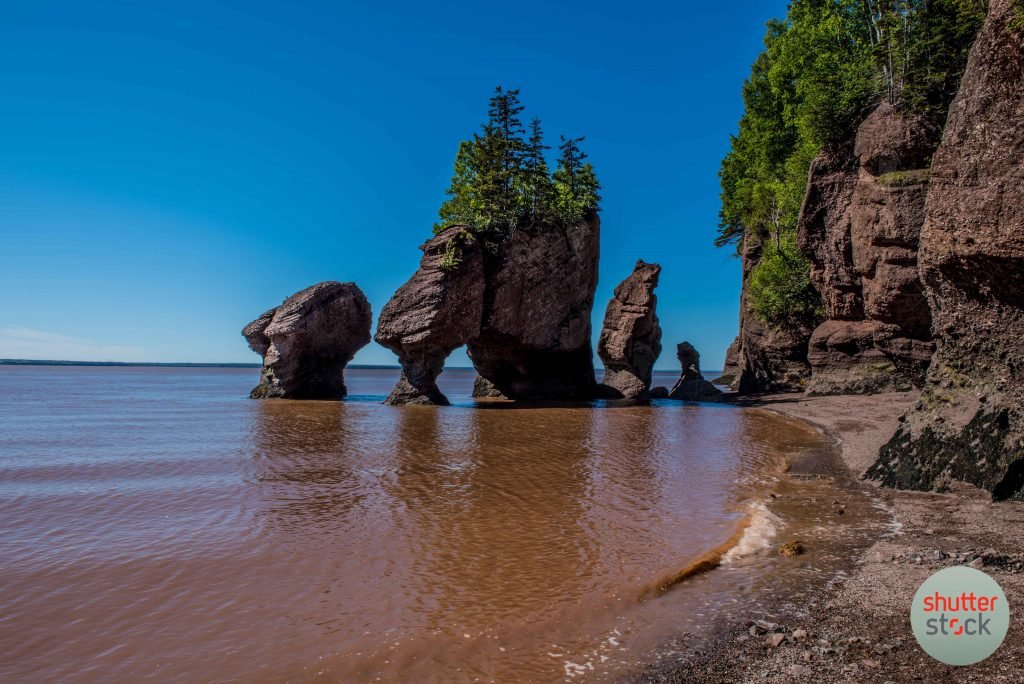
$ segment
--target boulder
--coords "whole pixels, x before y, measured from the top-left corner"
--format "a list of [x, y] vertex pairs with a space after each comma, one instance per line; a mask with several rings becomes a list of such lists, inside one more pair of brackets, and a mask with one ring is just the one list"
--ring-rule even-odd
[[954, 481], [964, 481], [991, 491], [995, 499], [1024, 499], [1024, 349], [1024, 143], [1024, 39], [1013, 0], [991, 0], [987, 19], [973, 46], [959, 91], [951, 107], [942, 141], [933, 158], [919, 250], [919, 270], [932, 315], [937, 344], [920, 401], [905, 417], [895, 437], [885, 446], [867, 475], [889, 486], [918, 490], [945, 489]]
[[483, 251], [479, 243], [464, 227], [456, 226], [448, 229], [422, 245], [423, 254], [418, 270], [392, 297], [382, 310], [379, 318], [375, 340], [398, 355], [402, 370], [400, 380], [385, 402], [389, 404], [427, 404], [448, 405], [448, 401], [435, 383], [449, 354], [480, 332], [484, 301], [485, 280]]
[[677, 347], [677, 357], [681, 366], [681, 376], [679, 380], [669, 393], [669, 398], [687, 401], [719, 401], [722, 393], [703, 377], [700, 368], [700, 356], [696, 349], [688, 342], [681, 342]]
[[522, 228], [482, 248], [465, 227], [452, 227], [426, 243], [419, 269], [384, 306], [375, 339], [398, 354], [404, 373], [387, 403], [447, 404], [435, 382], [449, 353], [464, 344], [478, 373], [509, 399], [584, 399], [592, 397], [596, 386], [592, 357], [590, 316], [596, 287], [599, 243], [599, 220], [595, 214], [571, 227], [539, 226]]
[[507, 398], [489, 381], [479, 375], [475, 377], [472, 392], [472, 397], [477, 398]]
[[263, 314], [244, 328], [242, 332], [252, 349], [264, 358], [260, 383], [251, 392], [251, 398], [338, 399], [345, 397], [344, 370], [357, 351], [369, 343], [372, 313], [366, 297], [354, 283], [323, 282], [291, 295], [282, 305]]
[[638, 260], [632, 273], [616, 287], [613, 298], [608, 303], [598, 345], [597, 352], [604, 365], [603, 394], [630, 399], [645, 396], [650, 389], [653, 367], [661, 351], [661, 329], [657, 318], [654, 290], [657, 286], [661, 266]]
[[930, 157], [937, 143], [937, 131], [924, 116], [911, 116], [885, 103], [874, 110], [860, 126], [853, 141], [827, 148], [813, 163], [798, 226], [801, 248], [812, 262], [811, 278], [822, 297], [827, 319], [812, 335], [808, 355], [813, 375], [807, 387], [808, 394], [839, 394], [907, 390], [921, 385], [933, 348], [930, 330], [930, 314], [917, 269], [918, 245], [928, 186]]

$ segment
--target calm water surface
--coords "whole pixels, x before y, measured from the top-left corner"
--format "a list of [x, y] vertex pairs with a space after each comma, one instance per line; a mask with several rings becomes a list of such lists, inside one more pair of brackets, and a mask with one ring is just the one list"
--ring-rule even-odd
[[[846, 537], [874, 521], [868, 503], [850, 508], [842, 529], [827, 518], [830, 492], [787, 480], [781, 469], [786, 458], [825, 446], [814, 431], [762, 411], [661, 401], [648, 406], [522, 407], [504, 403], [474, 404], [469, 397], [473, 375], [464, 371], [446, 371], [440, 384], [456, 405], [444, 409], [381, 406], [397, 372], [351, 369], [347, 376], [351, 397], [346, 402], [253, 402], [245, 397], [259, 375], [256, 369], [0, 367], [0, 681], [106, 682], [437, 681], [553, 681], [614, 678], [666, 654], [673, 635], [710, 629], [714, 622], [750, 609], [757, 591], [782, 561], [762, 546], [781, 533], [821, 539], [815, 559], [786, 568], [793, 585], [815, 575], [839, 572]], [[725, 566], [654, 597], [649, 589], [733, 536], [751, 519], [755, 523]], [[760, 504], [770, 490], [779, 497], [772, 513]]]

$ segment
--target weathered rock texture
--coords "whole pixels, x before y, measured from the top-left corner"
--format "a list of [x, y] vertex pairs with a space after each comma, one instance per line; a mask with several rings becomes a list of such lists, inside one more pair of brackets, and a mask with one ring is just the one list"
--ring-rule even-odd
[[632, 273], [616, 287], [613, 298], [608, 303], [597, 350], [605, 369], [601, 392], [613, 397], [636, 398], [646, 396], [650, 389], [653, 367], [661, 351], [661, 331], [656, 311], [656, 297], [654, 293], [661, 270], [661, 266], [638, 260]]
[[700, 356], [697, 350], [688, 342], [681, 342], [677, 347], [677, 357], [681, 366], [681, 375], [680, 379], [669, 393], [669, 398], [687, 401], [718, 401], [722, 393], [710, 383], [704, 379], [700, 369]]
[[244, 328], [242, 332], [252, 349], [265, 358], [260, 383], [251, 392], [251, 398], [338, 399], [345, 397], [344, 370], [357, 351], [369, 343], [372, 313], [366, 297], [354, 283], [323, 282], [292, 295], [282, 305], [263, 314]]
[[917, 270], [917, 253], [928, 185], [928, 167], [938, 134], [924, 117], [911, 117], [886, 104], [879, 107], [861, 124], [853, 144], [826, 149], [812, 165], [798, 228], [801, 247], [812, 262], [811, 280], [822, 297], [827, 319], [812, 333], [807, 356], [813, 370], [807, 393], [816, 394], [864, 393], [910, 389], [921, 384], [934, 347], [930, 340], [930, 315]]
[[489, 381], [479, 375], [475, 377], [472, 392], [472, 397], [477, 398], [507, 398]]
[[937, 345], [920, 403], [904, 419], [902, 426], [867, 475], [891, 486], [913, 489], [941, 489], [957, 479], [991, 490], [995, 498], [1023, 498], [1024, 477], [1024, 299], [1024, 32], [1010, 27], [1016, 16], [1010, 0], [992, 0], [986, 22], [973, 47], [959, 92], [951, 108], [943, 140], [934, 157], [919, 255], [920, 270], [933, 316]]
[[[426, 243], [420, 268], [382, 310], [375, 339], [398, 354], [404, 373], [387, 403], [447, 403], [434, 382], [451, 350], [466, 344], [477, 373], [509, 399], [583, 399], [592, 396], [596, 387], [592, 357], [590, 316], [596, 287], [599, 250], [599, 221], [596, 214], [568, 229], [549, 227], [519, 230], [498, 244], [493, 252], [484, 250], [460, 227], [452, 227]], [[458, 266], [447, 270], [440, 268], [450, 240], [457, 240]]]
[[[457, 226], [448, 229], [422, 245], [423, 256], [418, 270], [393, 296], [380, 312], [375, 340], [398, 354], [402, 369], [401, 378], [386, 402], [390, 404], [449, 404], [436, 384], [436, 378], [442, 372], [445, 359], [457, 348], [480, 333], [484, 304], [485, 279], [484, 254], [478, 242]], [[455, 268], [443, 268], [443, 260], [449, 241], [456, 241], [460, 261]]]
[[727, 385], [732, 385], [739, 377], [741, 371], [740, 364], [740, 351], [741, 347], [740, 338], [737, 336], [727, 349], [723, 371], [720, 377], [715, 380], [716, 384]]
[[735, 356], [736, 375], [731, 384], [732, 388], [743, 394], [795, 391], [802, 391], [811, 371], [807, 358], [807, 346], [812, 331], [810, 327], [798, 323], [785, 327], [771, 327], [758, 320], [749, 303], [749, 285], [751, 274], [761, 258], [762, 242], [755, 234], [747, 233], [744, 237], [741, 253], [742, 259], [742, 284], [740, 308], [740, 328], [737, 351], [731, 351]]

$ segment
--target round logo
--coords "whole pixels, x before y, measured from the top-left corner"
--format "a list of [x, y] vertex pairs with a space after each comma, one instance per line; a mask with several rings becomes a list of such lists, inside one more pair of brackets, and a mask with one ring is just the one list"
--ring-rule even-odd
[[933, 658], [948, 665], [965, 666], [984, 660], [996, 651], [1005, 637], [1009, 626], [1010, 610], [1005, 594], [997, 582], [984, 572], [968, 567], [960, 566], [939, 570], [923, 583], [914, 597], [910, 614], [913, 632], [920, 646]]

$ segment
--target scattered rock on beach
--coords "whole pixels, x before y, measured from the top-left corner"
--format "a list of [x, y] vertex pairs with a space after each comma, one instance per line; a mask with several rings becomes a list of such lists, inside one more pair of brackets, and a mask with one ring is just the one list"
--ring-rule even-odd
[[779, 549], [779, 554], [783, 556], [790, 557], [801, 555], [805, 553], [805, 548], [800, 540], [795, 540], [782, 545]]

